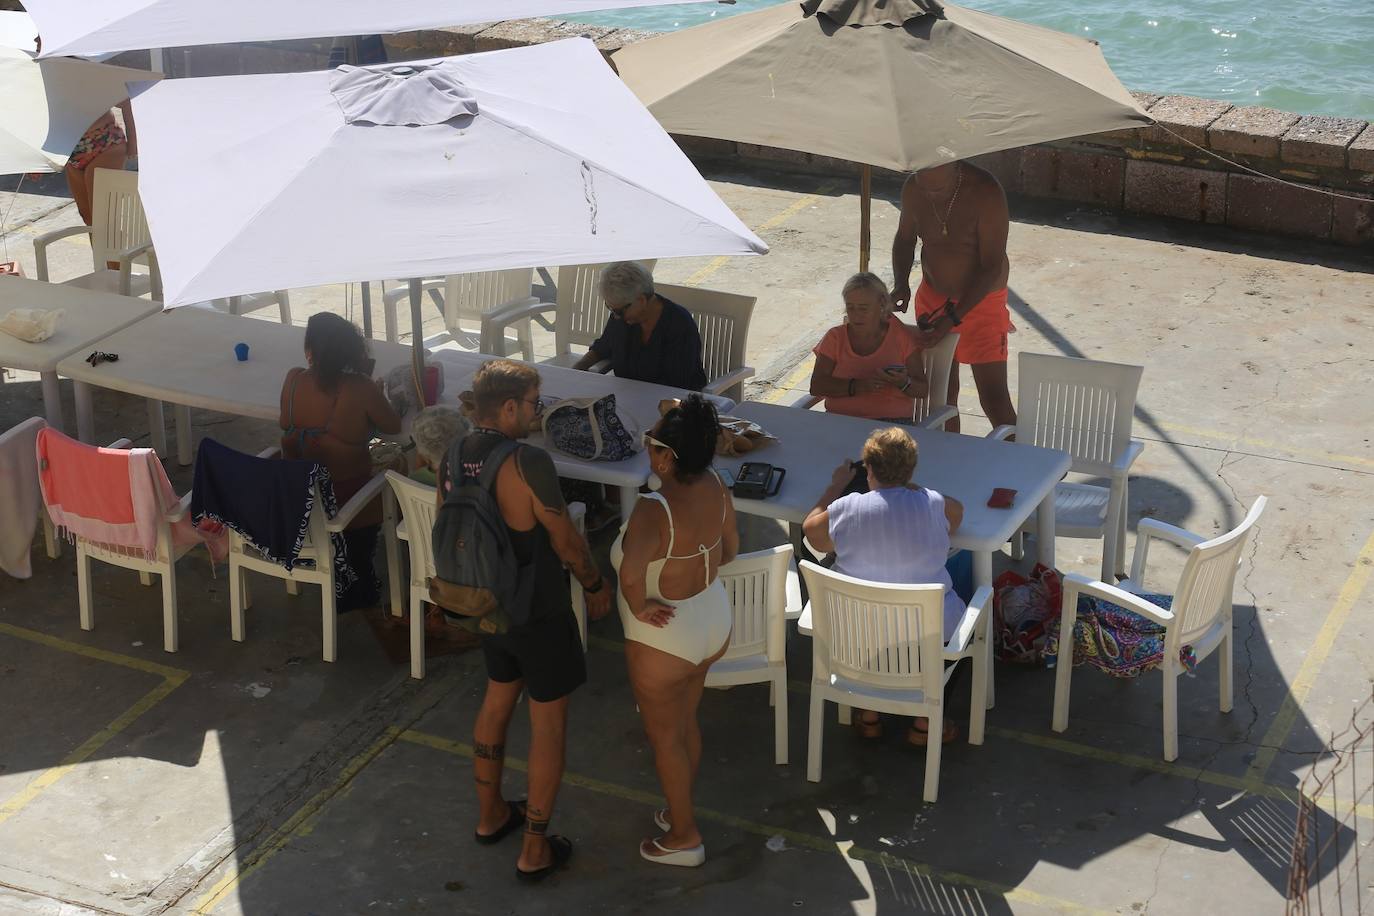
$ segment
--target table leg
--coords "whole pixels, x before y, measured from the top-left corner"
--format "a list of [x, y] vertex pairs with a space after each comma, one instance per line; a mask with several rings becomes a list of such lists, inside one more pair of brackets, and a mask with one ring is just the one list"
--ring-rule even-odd
[[[986, 709], [993, 709], [995, 702], [995, 681], [992, 652], [993, 641], [991, 631], [991, 613], [985, 615], [974, 638], [981, 644], [977, 651], [985, 652], [987, 656], [987, 678]], [[973, 565], [973, 585], [975, 591], [984, 586], [992, 586], [992, 553], [985, 551], [972, 551]]]
[[372, 324], [371, 305], [371, 287], [369, 281], [361, 281], [361, 293], [363, 328], [363, 334], [364, 338], [370, 340], [373, 332]]
[[192, 464], [194, 459], [193, 441], [190, 408], [182, 405], [176, 405], [174, 409], [178, 460], [179, 465], [184, 467]]
[[167, 445], [163, 405], [160, 400], [148, 399], [146, 403], [148, 416], [148, 423], [151, 446], [161, 459], [167, 457]]
[[638, 486], [619, 486], [620, 500], [620, 509], [622, 522], [628, 519], [631, 513], [639, 496], [639, 490]]
[[[1051, 569], [1055, 568], [1056, 557], [1055, 508], [1055, 494], [1053, 490], [1042, 501], [1037, 509], [1037, 537], [1036, 541], [1038, 562]], [[1108, 524], [1114, 524], [1109, 518]]]
[[46, 421], [49, 426], [65, 433], [63, 412], [60, 395], [59, 380], [56, 372], [42, 372], [40, 376]]

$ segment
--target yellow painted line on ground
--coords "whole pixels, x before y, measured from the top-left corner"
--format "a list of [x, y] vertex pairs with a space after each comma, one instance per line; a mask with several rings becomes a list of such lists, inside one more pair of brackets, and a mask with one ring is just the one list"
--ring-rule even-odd
[[187, 671], [71, 642], [36, 631], [0, 622], [0, 633], [58, 650], [162, 677], [163, 682], [151, 690], [110, 723], [71, 752], [56, 766], [44, 771], [13, 796], [0, 805], [0, 824], [15, 816], [42, 793], [66, 775], [78, 764], [87, 759], [182, 684], [191, 675]]
[[[752, 229], [757, 234], [776, 228], [782, 225], [795, 215], [813, 204], [835, 187], [834, 183], [828, 182], [820, 185], [814, 193], [803, 196], [786, 208]], [[733, 256], [717, 256], [705, 266], [689, 276], [683, 285], [694, 286], [710, 277], [731, 260]]]
[[1161, 422], [1157, 424], [1160, 428], [1169, 432], [1205, 438], [1219, 442], [1245, 445], [1254, 448], [1282, 453], [1328, 464], [1342, 464], [1374, 469], [1374, 459], [1293, 446], [1285, 442], [1245, 436], [1237, 436], [1214, 430], [1171, 423]]
[[194, 915], [208, 913], [216, 906], [239, 884], [269, 861], [294, 838], [309, 833], [314, 819], [330, 801], [334, 798], [374, 759], [401, 736], [401, 730], [391, 727], [368, 748], [349, 761], [333, 782], [315, 795], [299, 809], [261, 845], [236, 866], [231, 866], [227, 874], [196, 902], [191, 911]]
[[[1102, 913], [1107, 912], [1041, 893], [945, 870], [903, 858], [886, 851], [876, 851], [850, 845], [847, 851], [848, 857], [883, 867], [901, 866], [922, 877], [998, 896], [1010, 902], [1019, 902], [1071, 913]], [[699, 818], [728, 826], [765, 838], [780, 836], [791, 846], [823, 853], [838, 852], [834, 838], [821, 837], [795, 830], [763, 824], [733, 815], [697, 806], [694, 811]], [[657, 794], [578, 774], [565, 772], [562, 783], [655, 809], [664, 803]], [[474, 755], [470, 745], [425, 732], [407, 730], [400, 735], [400, 740], [469, 759]], [[527, 762], [507, 756], [505, 763], [516, 771], [527, 771]]]
[[1261, 742], [1262, 746], [1251, 765], [1248, 775], [1259, 781], [1265, 778], [1281, 747], [1287, 742], [1302, 706], [1343, 627], [1364, 591], [1374, 570], [1374, 533], [1371, 534], [1355, 561], [1353, 568], [1326, 617], [1311, 648], [1305, 653], [1302, 665], [1291, 684], [1279, 712]]
[[776, 403], [791, 391], [798, 388], [804, 380], [808, 378], [813, 370], [814, 360], [809, 356], [801, 361], [786, 377], [777, 382], [774, 386], [761, 400], [766, 403]]
[[0, 634], [11, 636], [61, 651], [82, 656], [163, 677], [184, 679], [190, 676], [189, 671], [76, 643], [40, 632], [0, 622]]

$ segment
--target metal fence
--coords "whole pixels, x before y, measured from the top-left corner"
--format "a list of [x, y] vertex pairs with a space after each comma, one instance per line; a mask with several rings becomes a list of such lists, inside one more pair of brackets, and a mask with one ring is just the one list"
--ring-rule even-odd
[[1374, 862], [1362, 861], [1362, 855], [1374, 836], [1373, 807], [1374, 795], [1374, 694], [1353, 711], [1348, 728], [1334, 736], [1301, 786], [1289, 872], [1286, 915], [1374, 913]]

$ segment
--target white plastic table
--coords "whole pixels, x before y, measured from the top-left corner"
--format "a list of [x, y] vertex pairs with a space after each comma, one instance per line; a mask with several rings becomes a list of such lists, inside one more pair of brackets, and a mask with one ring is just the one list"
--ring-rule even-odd
[[[1071, 458], [1066, 452], [908, 426], [919, 450], [915, 482], [960, 500], [965, 510], [963, 521], [951, 540], [954, 547], [972, 552], [975, 587], [991, 584], [991, 558], [1035, 511], [1038, 527], [1037, 547], [1040, 563], [1054, 565], [1054, 486], [1070, 468]], [[891, 423], [755, 402], [743, 402], [730, 413], [754, 421], [780, 440], [738, 459], [717, 459], [717, 465], [736, 473], [745, 461], [766, 462], [787, 470], [778, 496], [760, 500], [734, 498], [736, 511], [800, 524], [828, 485], [835, 467], [844, 459], [859, 459], [864, 441], [873, 430]], [[986, 504], [994, 487], [1007, 487], [1018, 491], [1011, 509], [991, 509]]]
[[[609, 375], [535, 363], [530, 363], [541, 375], [541, 396], [547, 405], [556, 399], [594, 397], [615, 393], [618, 415], [633, 420], [641, 432], [649, 430], [659, 419], [658, 403], [664, 399], [685, 397], [687, 392], [670, 387], [620, 378]], [[647, 454], [641, 451], [630, 458], [617, 462], [583, 460], [549, 451], [560, 476], [619, 487], [623, 507], [631, 506], [650, 473]], [[456, 403], [458, 392], [471, 387], [471, 379], [479, 366], [494, 356], [467, 351], [441, 350], [431, 354], [430, 362], [443, 363], [445, 368], [445, 390], [441, 403]], [[713, 396], [720, 408], [733, 407], [733, 401]], [[543, 435], [534, 435], [528, 440], [531, 444], [543, 446]]]
[[[193, 458], [189, 415], [190, 407], [273, 421], [279, 417], [281, 386], [289, 368], [304, 365], [304, 328], [189, 306], [157, 314], [97, 342], [98, 349], [119, 354], [119, 361], [92, 367], [78, 355], [58, 363], [58, 372], [75, 380], [78, 426], [83, 442], [92, 440], [91, 387], [100, 387], [177, 405], [177, 458], [182, 465], [189, 465]], [[410, 361], [410, 347], [373, 339], [369, 344], [378, 376]], [[249, 344], [248, 360], [239, 362], [233, 349], [240, 341]], [[151, 418], [155, 433], [161, 429], [161, 417]]]
[[52, 337], [40, 343], [27, 343], [0, 331], [0, 366], [40, 373], [46, 419], [49, 425], [59, 429], [65, 428], [58, 384], [58, 364], [68, 357], [73, 357], [79, 364], [101, 339], [161, 310], [160, 303], [57, 284], [14, 277], [0, 278], [0, 318], [14, 308], [63, 309], [65, 313]]

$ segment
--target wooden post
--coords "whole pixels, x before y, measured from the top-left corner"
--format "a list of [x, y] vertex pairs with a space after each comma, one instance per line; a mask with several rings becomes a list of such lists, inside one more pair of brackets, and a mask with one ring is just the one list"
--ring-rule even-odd
[[424, 347], [422, 305], [422, 279], [412, 278], [409, 282], [409, 296], [412, 326], [412, 357], [413, 379], [417, 391], [419, 404], [422, 408], [425, 403], [423, 378], [425, 365], [424, 360]]
[[861, 163], [860, 170], [861, 198], [861, 213], [859, 267], [860, 272], [869, 271], [870, 245], [871, 182], [871, 165]]

